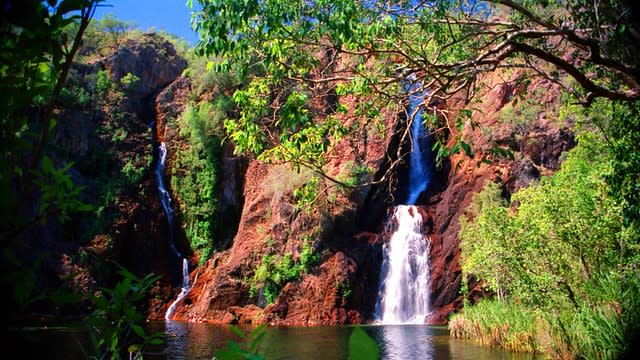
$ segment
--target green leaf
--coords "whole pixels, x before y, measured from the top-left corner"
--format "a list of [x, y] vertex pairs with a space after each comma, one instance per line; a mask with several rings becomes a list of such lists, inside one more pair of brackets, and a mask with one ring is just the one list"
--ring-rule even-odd
[[63, 0], [58, 7], [56, 13], [58, 15], [62, 15], [72, 11], [76, 11], [80, 10], [84, 7], [83, 2], [83, 0]]
[[45, 155], [42, 159], [41, 164], [42, 162], [42, 168], [44, 173], [46, 174], [50, 174], [54, 172], [54, 166], [52, 161], [49, 157]]
[[349, 339], [349, 360], [375, 360], [379, 359], [379, 351], [377, 343], [363, 330], [357, 325], [352, 332]]
[[461, 141], [460, 144], [465, 153], [468, 157], [473, 158], [474, 155], [471, 147], [469, 144], [463, 141]]
[[143, 338], [146, 336], [144, 329], [140, 326], [136, 324], [132, 324], [131, 327], [136, 334]]
[[230, 328], [231, 331], [235, 334], [241, 338], [245, 338], [246, 335], [244, 333], [241, 329], [234, 325], [231, 325]]

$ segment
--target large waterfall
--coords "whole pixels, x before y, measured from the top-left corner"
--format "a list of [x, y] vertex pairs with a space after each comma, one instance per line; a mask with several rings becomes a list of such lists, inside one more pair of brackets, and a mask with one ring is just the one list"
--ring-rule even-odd
[[405, 205], [400, 205], [395, 208], [389, 224], [395, 226], [391, 238], [383, 245], [383, 260], [377, 299], [374, 314], [377, 323], [386, 324], [423, 324], [430, 311], [429, 298], [430, 294], [429, 261], [429, 249], [427, 239], [421, 234], [422, 218], [415, 204], [419, 197], [428, 187], [431, 175], [431, 155], [421, 118], [421, 111], [419, 107], [422, 97], [411, 93], [408, 113], [412, 114], [411, 137], [411, 151], [409, 160], [408, 193]]
[[166, 160], [168, 151], [165, 143], [161, 141], [159, 148], [159, 157], [156, 169], [156, 174], [160, 199], [163, 208], [169, 225], [169, 242], [172, 249], [178, 258], [182, 258], [182, 286], [181, 291], [175, 301], [170, 306], [165, 314], [165, 319], [170, 320], [177, 305], [186, 295], [190, 289], [188, 260], [182, 256], [175, 246], [174, 241], [174, 216], [171, 201], [171, 197], [164, 184], [164, 176]]

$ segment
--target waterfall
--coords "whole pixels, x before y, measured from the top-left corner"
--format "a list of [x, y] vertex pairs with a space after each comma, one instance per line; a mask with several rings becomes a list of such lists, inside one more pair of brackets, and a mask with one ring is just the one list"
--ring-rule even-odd
[[421, 142], [424, 136], [424, 127], [421, 121], [420, 111], [415, 117], [411, 126], [411, 142], [412, 150], [410, 154], [410, 161], [408, 181], [409, 185], [408, 186], [409, 193], [407, 199], [406, 204], [412, 205], [415, 204], [420, 194], [426, 190], [430, 181], [430, 168], [423, 161], [424, 156], [423, 152], [430, 152], [430, 149], [423, 150]]
[[398, 224], [390, 239], [383, 247], [383, 260], [381, 272], [381, 280], [374, 314], [378, 322], [384, 324], [404, 324], [409, 323], [422, 324], [430, 311], [429, 306], [429, 255], [427, 242], [421, 233], [422, 220], [417, 207], [410, 205], [399, 205], [394, 210], [393, 220]]
[[188, 260], [182, 256], [175, 246], [174, 241], [174, 215], [171, 203], [171, 197], [164, 184], [164, 176], [166, 160], [168, 151], [165, 143], [161, 141], [159, 148], [159, 157], [156, 169], [156, 174], [158, 185], [159, 197], [169, 225], [169, 242], [172, 249], [178, 258], [182, 258], [182, 288], [177, 298], [170, 306], [165, 314], [165, 319], [170, 320], [176, 306], [186, 295], [190, 289]]
[[383, 256], [378, 293], [374, 314], [377, 323], [386, 324], [422, 324], [430, 311], [429, 297], [430, 293], [429, 260], [429, 249], [427, 239], [421, 234], [422, 218], [415, 204], [418, 198], [428, 187], [431, 175], [431, 153], [426, 141], [424, 127], [422, 123], [422, 111], [419, 106], [422, 101], [422, 94], [415, 91], [415, 86], [410, 86], [404, 89], [409, 92], [410, 105], [408, 111], [412, 115], [411, 134], [411, 149], [409, 161], [408, 192], [406, 203], [395, 208], [389, 223], [396, 226], [388, 242], [383, 245]]
[[183, 258], [182, 275], [182, 286], [181, 291], [176, 299], [170, 306], [165, 314], [165, 320], [171, 320], [171, 316], [172, 316], [178, 303], [186, 296], [190, 289], [189, 276], [188, 260], [185, 258]]
[[[425, 128], [422, 122], [422, 110], [420, 106], [423, 97], [421, 93], [410, 93], [409, 98], [410, 104], [408, 112], [413, 118], [410, 131], [411, 137], [411, 149], [409, 163], [408, 186], [408, 196], [405, 204], [414, 205], [421, 193], [425, 191], [430, 183], [431, 173], [431, 169], [430, 164], [426, 164], [426, 160], [430, 160], [431, 154], [430, 146], [422, 147], [429, 144], [425, 142]], [[415, 85], [408, 87], [407, 91], [415, 91]]]

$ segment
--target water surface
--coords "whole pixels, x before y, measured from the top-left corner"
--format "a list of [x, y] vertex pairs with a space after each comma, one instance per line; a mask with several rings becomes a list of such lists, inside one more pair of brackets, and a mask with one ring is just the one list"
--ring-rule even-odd
[[[446, 327], [442, 326], [412, 325], [363, 325], [362, 327], [380, 346], [381, 359], [390, 360], [410, 360], [414, 359], [457, 360], [538, 360], [538, 358], [525, 354], [518, 354], [481, 346], [471, 341], [451, 338]], [[348, 356], [348, 338], [354, 328], [351, 326], [324, 326], [320, 327], [268, 327], [262, 342], [260, 353], [270, 360], [346, 360]], [[212, 360], [216, 350], [225, 347], [229, 341], [237, 341], [241, 340], [226, 326], [172, 321], [162, 322], [148, 322], [148, 331], [161, 333], [165, 341], [163, 345], [148, 349], [144, 354], [144, 360]], [[57, 328], [33, 328], [21, 330], [13, 335], [20, 335], [20, 342], [10, 342], [12, 349], [16, 349], [21, 358], [56, 359], [87, 359], [81, 350], [82, 346], [88, 347], [88, 336], [76, 327], [59, 327]], [[246, 333], [251, 328], [245, 328]]]
[[[463, 360], [504, 360], [511, 359], [532, 360], [537, 358], [530, 355], [510, 353], [499, 349], [484, 347], [471, 341], [451, 338], [446, 326], [410, 325], [363, 325], [362, 327], [380, 346], [381, 359], [392, 360], [430, 359], [444, 360], [448, 359]], [[290, 359], [311, 360], [344, 360], [348, 358], [348, 339], [354, 327], [350, 326], [322, 326], [320, 327], [268, 327], [262, 342], [261, 351], [267, 359], [280, 360]], [[150, 328], [164, 332], [166, 339], [160, 354], [154, 355], [153, 359], [199, 360], [212, 359], [217, 348], [224, 347], [229, 340], [239, 340], [227, 327], [204, 324], [177, 322], [152, 323]]]

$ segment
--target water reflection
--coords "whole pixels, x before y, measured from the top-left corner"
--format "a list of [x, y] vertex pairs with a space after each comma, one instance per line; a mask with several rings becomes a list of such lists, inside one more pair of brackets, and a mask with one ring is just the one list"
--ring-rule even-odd
[[176, 321], [168, 321], [164, 322], [153, 322], [149, 323], [149, 329], [154, 332], [159, 332], [163, 334], [164, 340], [164, 344], [151, 349], [144, 354], [146, 359], [156, 360], [171, 359], [190, 359], [188, 360], [212, 359], [216, 349], [225, 347], [229, 340], [239, 341], [239, 338], [226, 326], [218, 326], [205, 324]]
[[[516, 354], [480, 346], [470, 341], [451, 338], [446, 326], [410, 325], [373, 325], [362, 327], [380, 346], [381, 360], [506, 360], [533, 360], [537, 357], [525, 354]], [[320, 327], [268, 327], [262, 342], [260, 353], [270, 360], [346, 360], [348, 356], [348, 339], [354, 327], [348, 326], [324, 326]], [[241, 340], [226, 326], [168, 321], [150, 325], [165, 334], [165, 344], [156, 350], [155, 355], [145, 353], [145, 359], [158, 360], [211, 360], [216, 349], [225, 347], [229, 340], [237, 341]], [[244, 328], [244, 332], [249, 332], [252, 328]]]
[[381, 354], [384, 359], [412, 359], [416, 358], [425, 359], [430, 359], [434, 357], [433, 333], [428, 326], [422, 325], [394, 325], [388, 326], [378, 327], [374, 333], [380, 334], [375, 337], [382, 350]]
[[[480, 346], [470, 341], [450, 338], [446, 326], [408, 325], [372, 325], [362, 327], [380, 346], [381, 359], [386, 360], [508, 360], [533, 360], [539, 358], [530, 355], [510, 353], [497, 349]], [[348, 326], [326, 326], [322, 327], [267, 327], [261, 346], [260, 353], [270, 360], [346, 360], [348, 356], [348, 339], [354, 327]], [[227, 326], [173, 321], [148, 323], [147, 332], [158, 332], [163, 335], [164, 344], [145, 349], [144, 360], [212, 360], [217, 349], [225, 347], [230, 340], [241, 341]], [[12, 342], [12, 344], [19, 344], [26, 358], [71, 359], [85, 359], [79, 347], [84, 343], [85, 349], [89, 349], [88, 338], [82, 329], [63, 328], [65, 329], [46, 329], [25, 330], [12, 334], [23, 338], [21, 342]], [[246, 333], [252, 328], [243, 328]]]

